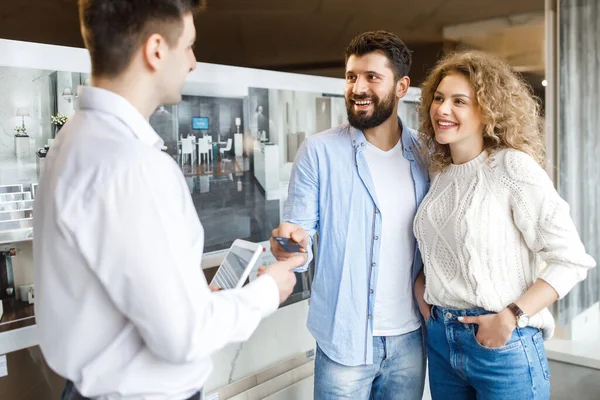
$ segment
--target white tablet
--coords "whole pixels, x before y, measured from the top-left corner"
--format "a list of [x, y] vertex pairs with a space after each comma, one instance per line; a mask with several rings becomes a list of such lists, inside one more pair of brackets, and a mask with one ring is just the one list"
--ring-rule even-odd
[[237, 238], [231, 246], [227, 254], [210, 284], [225, 289], [241, 288], [246, 281], [250, 272], [254, 267], [263, 251], [263, 247], [259, 244], [254, 243]]

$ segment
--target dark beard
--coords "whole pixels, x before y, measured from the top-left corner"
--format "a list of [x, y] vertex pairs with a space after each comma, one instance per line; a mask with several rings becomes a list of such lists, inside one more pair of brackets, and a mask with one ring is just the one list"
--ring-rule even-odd
[[[354, 95], [350, 98], [346, 100], [346, 104], [348, 119], [350, 125], [362, 131], [377, 127], [387, 120], [395, 112], [395, 90], [392, 90], [381, 102], [376, 95], [369, 96], [365, 95]], [[353, 100], [356, 101], [366, 100], [369, 99], [374, 103], [374, 113], [369, 117], [366, 112], [362, 111], [355, 114], [353, 108]]]

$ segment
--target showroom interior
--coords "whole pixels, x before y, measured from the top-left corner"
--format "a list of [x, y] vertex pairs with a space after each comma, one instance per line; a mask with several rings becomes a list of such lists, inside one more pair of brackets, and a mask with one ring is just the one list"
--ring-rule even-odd
[[[546, 169], [561, 196], [569, 203], [571, 215], [589, 254], [600, 260], [600, 129], [600, 41], [600, 0], [536, 0], [420, 2], [385, 0], [365, 4], [350, 0], [267, 1], [255, 0], [206, 0], [195, 16], [197, 40], [194, 50], [199, 63], [185, 82], [181, 104], [160, 106], [150, 117], [150, 124], [164, 141], [164, 151], [180, 166], [207, 237], [202, 267], [209, 278], [235, 238], [267, 244], [272, 230], [281, 222], [293, 161], [304, 139], [347, 122], [344, 89], [344, 48], [355, 34], [381, 28], [398, 34], [413, 52], [410, 90], [398, 107], [398, 114], [407, 127], [418, 128], [419, 85], [439, 58], [454, 50], [475, 48], [503, 57], [528, 82], [543, 104], [547, 158]], [[64, 124], [78, 109], [78, 87], [90, 85], [90, 62], [78, 28], [76, 0], [65, 0], [55, 3], [31, 0], [3, 5], [0, 15], [0, 305], [0, 399], [21, 400], [59, 399], [64, 380], [47, 367], [37, 344], [34, 306], [32, 233], [35, 189], [43, 174], [44, 160]], [[246, 343], [228, 346], [213, 356], [214, 370], [205, 387], [206, 399], [312, 399], [315, 343], [306, 326], [313, 270], [300, 274], [291, 298], [265, 320]], [[551, 364], [552, 399], [600, 399], [600, 269], [596, 268], [567, 296], [551, 307], [557, 326], [555, 336], [544, 344]], [[261, 264], [274, 262], [273, 256], [266, 251]]]

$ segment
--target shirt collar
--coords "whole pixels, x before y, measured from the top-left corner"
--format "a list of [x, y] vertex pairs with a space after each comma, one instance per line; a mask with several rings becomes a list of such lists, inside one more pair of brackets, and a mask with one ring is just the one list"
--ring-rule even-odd
[[[403, 149], [403, 154], [406, 159], [410, 160], [414, 160], [414, 151], [416, 151], [414, 139], [406, 124], [402, 123], [400, 117], [398, 117], [398, 122], [399, 126], [402, 126], [402, 133], [401, 138]], [[362, 131], [351, 126], [349, 128], [353, 147], [359, 151], [363, 150], [366, 146], [367, 141]]]
[[127, 125], [135, 136], [145, 144], [161, 149], [165, 143], [155, 131], [150, 124], [134, 106], [125, 98], [113, 92], [101, 88], [85, 86], [80, 86], [78, 92], [78, 104], [80, 110], [90, 110], [109, 114], [115, 117]]

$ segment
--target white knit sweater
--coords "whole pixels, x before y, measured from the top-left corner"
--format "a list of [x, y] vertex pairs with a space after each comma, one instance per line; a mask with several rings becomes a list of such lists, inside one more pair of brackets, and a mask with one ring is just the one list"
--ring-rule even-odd
[[[561, 199], [544, 170], [527, 154], [512, 149], [496, 152], [491, 158], [486, 151], [470, 162], [460, 165], [451, 165], [443, 172], [432, 175], [430, 191], [418, 209], [414, 224], [415, 233], [423, 257], [426, 280], [425, 302], [447, 308], [465, 309], [479, 307], [494, 312], [499, 312], [515, 301], [539, 278], [550, 284], [562, 298], [579, 282], [585, 278], [589, 269], [595, 266], [595, 262], [585, 251], [570, 215], [567, 203]], [[555, 321], [547, 308], [530, 319], [530, 326], [542, 328], [545, 338], [552, 337]], [[541, 261], [545, 261], [546, 267], [540, 271]]]

